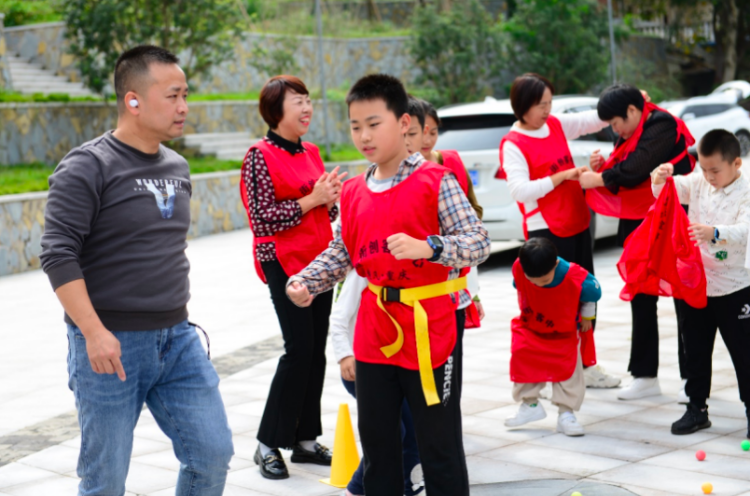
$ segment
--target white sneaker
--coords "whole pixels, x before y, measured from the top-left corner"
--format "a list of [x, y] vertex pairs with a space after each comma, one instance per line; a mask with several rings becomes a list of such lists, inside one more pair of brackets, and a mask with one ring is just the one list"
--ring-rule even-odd
[[617, 397], [621, 400], [629, 400], [638, 399], [651, 396], [656, 396], [661, 394], [661, 390], [659, 385], [658, 378], [635, 378], [630, 384], [619, 391]]
[[607, 374], [603, 368], [597, 365], [584, 369], [584, 374], [586, 387], [591, 388], [614, 388], [620, 385], [622, 379]]
[[544, 387], [539, 393], [539, 398], [550, 400], [552, 396], [552, 384], [548, 382]]
[[557, 425], [557, 432], [573, 437], [582, 436], [585, 434], [583, 426], [581, 426], [572, 412], [564, 412], [559, 415]]
[[680, 389], [678, 393], [678, 403], [686, 405], [690, 403], [690, 400], [686, 393], [685, 389], [687, 381], [686, 379], [682, 379], [682, 381]]
[[525, 403], [522, 403], [515, 417], [508, 418], [504, 422], [505, 427], [517, 427], [528, 423], [546, 418], [547, 415], [541, 403], [537, 402], [534, 406], [529, 405]]

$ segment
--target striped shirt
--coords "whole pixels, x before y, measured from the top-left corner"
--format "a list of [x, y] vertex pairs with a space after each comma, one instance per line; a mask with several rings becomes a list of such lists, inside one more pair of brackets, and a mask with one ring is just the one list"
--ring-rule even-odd
[[[490, 256], [490, 241], [488, 233], [474, 211], [453, 174], [447, 174], [442, 178], [438, 200], [438, 212], [440, 228], [440, 234], [444, 247], [443, 251], [436, 263], [452, 267], [449, 279], [458, 278], [460, 268], [479, 265]], [[311, 294], [315, 295], [329, 290], [339, 281], [345, 278], [347, 273], [352, 267], [351, 259], [342, 239], [340, 223], [336, 228], [335, 237], [327, 249], [299, 273], [289, 279], [289, 283], [298, 282], [305, 285]], [[418, 152], [401, 162], [396, 174], [391, 178], [391, 187], [395, 186], [407, 178], [422, 165], [425, 161]], [[369, 179], [378, 165], [373, 163], [367, 170], [365, 178]], [[469, 300], [468, 292], [462, 291], [460, 297], [460, 304]]]

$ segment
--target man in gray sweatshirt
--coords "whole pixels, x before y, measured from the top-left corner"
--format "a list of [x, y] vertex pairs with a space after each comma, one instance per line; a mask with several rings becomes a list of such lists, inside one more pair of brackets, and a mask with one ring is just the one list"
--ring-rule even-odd
[[68, 368], [70, 389], [74, 392], [82, 434], [78, 467], [79, 495], [124, 495], [133, 441], [133, 431], [145, 402], [173, 446], [181, 465], [176, 495], [221, 496], [233, 450], [231, 435], [218, 386], [219, 378], [204, 350], [194, 326], [187, 321], [189, 264], [185, 252], [190, 216], [191, 185], [187, 160], [160, 143], [181, 136], [188, 110], [186, 77], [174, 55], [158, 47], [140, 46], [123, 53], [116, 63], [114, 80], [119, 114], [117, 128], [71, 151], [60, 163], [51, 177], [41, 255], [43, 267], [65, 311], [69, 344]]

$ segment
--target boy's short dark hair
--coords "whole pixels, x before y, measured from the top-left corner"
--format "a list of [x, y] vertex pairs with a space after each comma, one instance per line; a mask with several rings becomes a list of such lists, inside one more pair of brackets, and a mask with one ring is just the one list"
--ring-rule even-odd
[[627, 108], [632, 104], [639, 110], [643, 110], [645, 104], [645, 100], [640, 90], [634, 86], [629, 84], [616, 84], [607, 88], [601, 93], [597, 107], [598, 117], [604, 121], [609, 121], [617, 117], [627, 119]]
[[421, 100], [424, 108], [425, 117], [429, 116], [435, 121], [438, 127], [440, 127], [442, 123], [434, 106], [430, 102], [425, 100]]
[[115, 93], [117, 98], [118, 107], [123, 108], [125, 95], [131, 91], [136, 91], [149, 74], [149, 68], [152, 63], [167, 64], [179, 64], [179, 58], [174, 54], [163, 48], [151, 45], [140, 45], [126, 51], [120, 55], [115, 65], [114, 78]]
[[555, 90], [553, 85], [547, 78], [535, 73], [527, 73], [517, 77], [513, 82], [510, 91], [510, 99], [513, 112], [520, 122], [524, 123], [523, 117], [529, 110], [533, 106], [539, 104], [543, 96], [545, 89], [549, 89], [554, 96]]
[[720, 129], [716, 129], [710, 131], [703, 136], [698, 146], [698, 150], [699, 154], [706, 157], [711, 156], [717, 153], [721, 155], [723, 160], [729, 163], [733, 163], [737, 158], [741, 156], [741, 146], [736, 136], [732, 133], [726, 130]]
[[408, 97], [408, 114], [413, 117], [416, 117], [419, 123], [421, 128], [424, 129], [425, 123], [425, 115], [424, 106], [422, 101], [410, 95]]
[[547, 238], [535, 237], [528, 240], [519, 250], [519, 258], [521, 266], [525, 274], [529, 277], [542, 277], [548, 274], [554, 269], [557, 262], [558, 254], [556, 246]]
[[398, 120], [409, 111], [409, 104], [407, 92], [399, 79], [387, 74], [374, 74], [360, 78], [352, 87], [349, 91], [346, 98], [346, 102], [349, 106], [353, 103], [359, 101], [383, 100], [388, 110], [392, 111]]
[[297, 77], [289, 75], [278, 75], [271, 78], [266, 82], [261, 90], [259, 101], [259, 110], [264, 121], [268, 124], [271, 129], [276, 129], [283, 118], [283, 106], [286, 93], [289, 91], [302, 95], [309, 95], [309, 92], [302, 80]]

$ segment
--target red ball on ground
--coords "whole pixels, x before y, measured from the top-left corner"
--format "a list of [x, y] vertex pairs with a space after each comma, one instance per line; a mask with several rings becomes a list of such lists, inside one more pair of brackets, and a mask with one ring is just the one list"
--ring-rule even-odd
[[706, 453], [702, 450], [698, 450], [695, 455], [698, 461], [702, 461], [705, 460], [706, 456]]

